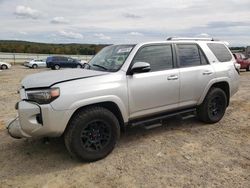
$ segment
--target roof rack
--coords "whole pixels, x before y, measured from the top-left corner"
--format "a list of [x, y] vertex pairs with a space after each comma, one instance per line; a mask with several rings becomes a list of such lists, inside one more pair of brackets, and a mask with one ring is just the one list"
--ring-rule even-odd
[[169, 41], [175, 41], [184, 40], [188, 40], [203, 41], [218, 41], [213, 38], [199, 38], [185, 37], [186, 38], [178, 37], [170, 37], [166, 39]]

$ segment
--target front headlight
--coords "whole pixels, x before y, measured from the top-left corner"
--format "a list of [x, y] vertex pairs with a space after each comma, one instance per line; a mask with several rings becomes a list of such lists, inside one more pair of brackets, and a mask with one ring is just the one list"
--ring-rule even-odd
[[49, 88], [51, 89], [34, 90], [32, 90], [26, 91], [28, 100], [31, 101], [35, 102], [39, 104], [48, 104], [52, 102], [54, 100], [60, 96], [60, 89], [58, 88]]

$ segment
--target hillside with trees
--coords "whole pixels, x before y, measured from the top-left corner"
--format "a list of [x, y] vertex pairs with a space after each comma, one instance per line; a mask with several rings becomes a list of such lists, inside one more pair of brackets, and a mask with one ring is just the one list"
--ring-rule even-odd
[[[79, 44], [75, 43], [65, 44], [43, 43], [29, 42], [25, 41], [5, 40], [0, 40], [0, 52], [21, 53], [25, 53], [46, 54], [59, 54], [80, 55], [94, 55], [107, 45], [103, 45], [101, 44], [97, 45], [93, 44]], [[244, 52], [245, 51], [245, 47], [230, 47], [230, 50], [235, 51], [240, 51]]]
[[22, 41], [2, 40], [0, 40], [0, 52], [21, 53], [26, 53], [47, 54], [68, 54], [89, 55], [94, 55], [104, 47], [108, 45], [104, 45], [84, 44], [74, 44], [76, 43], [68, 44], [59, 44], [41, 43]]

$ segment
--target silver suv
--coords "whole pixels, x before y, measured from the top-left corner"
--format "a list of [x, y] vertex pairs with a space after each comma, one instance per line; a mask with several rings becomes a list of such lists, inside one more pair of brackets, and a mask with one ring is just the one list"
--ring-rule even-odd
[[168, 117], [179, 114], [185, 116], [189, 114], [196, 114], [199, 119], [206, 123], [215, 123], [221, 120], [229, 103], [230, 97], [237, 92], [239, 85], [239, 76], [235, 60], [228, 48], [223, 42], [206, 39], [190, 39], [172, 38], [165, 41], [141, 43], [134, 45], [115, 45], [109, 46], [100, 51], [83, 69], [69, 69], [45, 72], [31, 75], [22, 80], [22, 87], [20, 91], [21, 101], [17, 103], [18, 117], [7, 126], [9, 134], [16, 138], [27, 137], [57, 137], [64, 136], [66, 146], [71, 155], [86, 161], [93, 161], [101, 159], [108, 155], [114, 148], [120, 135], [120, 131], [127, 126], [139, 126], [152, 127], [160, 124]]

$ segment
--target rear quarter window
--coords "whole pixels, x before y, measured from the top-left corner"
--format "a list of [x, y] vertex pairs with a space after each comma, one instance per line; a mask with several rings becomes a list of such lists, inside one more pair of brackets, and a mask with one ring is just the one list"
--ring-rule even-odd
[[231, 60], [232, 60], [232, 56], [228, 49], [226, 48], [224, 44], [216, 43], [208, 43], [207, 45], [209, 48], [220, 62], [227, 62]]

